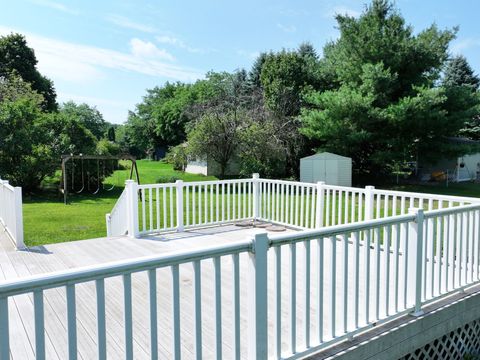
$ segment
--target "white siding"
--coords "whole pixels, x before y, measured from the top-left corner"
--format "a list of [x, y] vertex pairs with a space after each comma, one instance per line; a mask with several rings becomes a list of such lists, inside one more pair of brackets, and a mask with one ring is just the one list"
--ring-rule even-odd
[[208, 175], [208, 170], [207, 161], [205, 160], [189, 160], [186, 167], [184, 172], [195, 174], [199, 174]]

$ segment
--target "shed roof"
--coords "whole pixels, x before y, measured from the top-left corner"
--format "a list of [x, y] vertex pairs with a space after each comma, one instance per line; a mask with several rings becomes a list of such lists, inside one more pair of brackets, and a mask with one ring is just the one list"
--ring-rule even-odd
[[307, 160], [350, 160], [350, 158], [342, 156], [337, 154], [326, 152], [321, 152], [323, 153], [319, 153], [309, 156], [305, 157], [300, 160], [302, 160], [306, 159]]

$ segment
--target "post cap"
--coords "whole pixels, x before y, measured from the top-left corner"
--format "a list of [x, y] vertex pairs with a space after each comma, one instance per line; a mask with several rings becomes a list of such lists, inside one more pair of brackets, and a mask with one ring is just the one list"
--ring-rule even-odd
[[258, 179], [260, 177], [259, 173], [253, 173], [252, 176], [253, 178]]

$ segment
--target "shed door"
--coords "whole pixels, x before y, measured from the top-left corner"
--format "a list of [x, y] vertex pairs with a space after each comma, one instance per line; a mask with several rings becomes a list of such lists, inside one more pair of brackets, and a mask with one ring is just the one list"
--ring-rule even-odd
[[312, 160], [313, 174], [312, 182], [325, 181], [326, 181], [325, 172], [326, 167], [325, 165], [325, 161], [323, 160]]
[[325, 163], [325, 180], [326, 184], [333, 185], [338, 185], [338, 165], [336, 160], [326, 160]]

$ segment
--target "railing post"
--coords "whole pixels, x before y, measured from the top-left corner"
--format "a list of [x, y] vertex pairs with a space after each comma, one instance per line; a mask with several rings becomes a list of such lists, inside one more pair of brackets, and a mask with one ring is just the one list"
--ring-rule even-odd
[[371, 220], [373, 219], [374, 209], [374, 195], [373, 190], [376, 188], [373, 186], [366, 186], [365, 189], [366, 190], [365, 195], [365, 218], [362, 220]]
[[111, 235], [111, 215], [112, 214], [108, 213], [106, 215], [106, 229], [107, 237], [110, 237]]
[[317, 183], [316, 188], [317, 192], [316, 207], [317, 211], [316, 212], [316, 221], [315, 228], [319, 228], [323, 227], [324, 209], [324, 195], [325, 193], [324, 188], [325, 182], [321, 181]]
[[259, 174], [255, 172], [252, 176], [253, 180], [253, 220], [257, 220], [259, 217], [259, 198], [260, 200], [259, 191]]
[[248, 329], [248, 359], [255, 360], [262, 360], [268, 358], [268, 330], [267, 309], [267, 254], [269, 246], [269, 241], [267, 233], [255, 234], [253, 241], [253, 248], [249, 255], [249, 270]]
[[14, 208], [15, 214], [15, 240], [17, 249], [25, 249], [24, 241], [23, 220], [22, 195], [22, 187], [14, 187], [14, 194], [15, 204]]
[[138, 185], [135, 181], [131, 180], [126, 180], [127, 200], [127, 204], [128, 208], [127, 212], [128, 228], [128, 233], [129, 237], [134, 238], [139, 238], [138, 217]]
[[422, 290], [423, 268], [422, 264], [423, 254], [423, 234], [424, 210], [420, 208], [410, 208], [408, 213], [415, 216], [415, 221], [409, 222], [408, 239], [408, 256], [407, 260], [408, 264], [407, 275], [407, 302], [408, 306], [414, 305], [413, 315], [418, 316], [423, 314], [421, 307], [421, 294]]
[[181, 180], [176, 180], [175, 185], [176, 183], [176, 201], [177, 231], [180, 232], [184, 231], [183, 215], [183, 181]]

